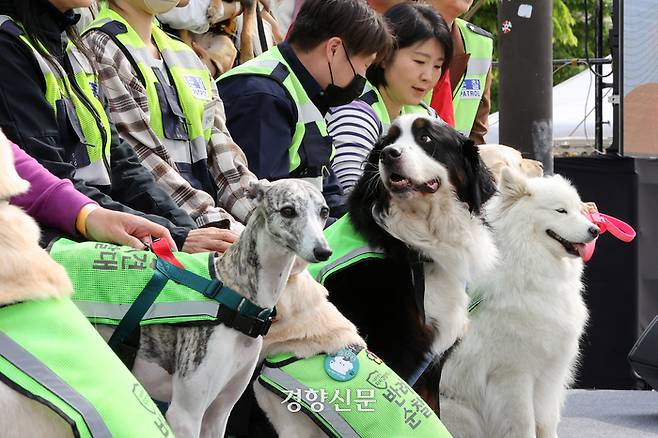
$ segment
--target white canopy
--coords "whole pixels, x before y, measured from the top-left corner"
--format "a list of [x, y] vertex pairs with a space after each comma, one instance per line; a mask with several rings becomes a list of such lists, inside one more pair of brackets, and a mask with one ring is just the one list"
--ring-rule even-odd
[[[594, 99], [595, 75], [587, 69], [575, 76], [553, 87], [553, 135], [554, 145], [559, 146], [571, 145], [576, 146], [593, 146], [595, 131], [594, 126], [595, 112]], [[612, 120], [613, 116], [612, 105], [608, 100], [608, 96], [612, 95], [612, 89], [608, 88], [603, 90], [603, 108], [602, 119], [604, 123], [603, 128], [603, 141], [605, 146], [611, 142], [612, 136]], [[485, 138], [486, 143], [499, 143], [499, 115], [497, 112], [489, 115], [489, 131]], [[611, 65], [603, 65], [603, 76], [611, 72]], [[608, 76], [603, 81], [612, 83], [612, 76]]]

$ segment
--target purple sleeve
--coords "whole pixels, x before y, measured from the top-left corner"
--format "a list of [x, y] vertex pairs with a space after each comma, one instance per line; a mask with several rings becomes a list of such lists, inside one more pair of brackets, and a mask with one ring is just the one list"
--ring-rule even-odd
[[10, 198], [11, 204], [21, 207], [31, 216], [43, 225], [56, 228], [71, 234], [76, 234], [75, 223], [78, 214], [83, 206], [94, 202], [90, 199], [76, 190], [70, 181], [60, 179], [50, 173], [35, 160], [13, 143], [11, 144], [15, 159], [15, 165], [18, 175], [30, 183], [30, 188], [27, 193]]

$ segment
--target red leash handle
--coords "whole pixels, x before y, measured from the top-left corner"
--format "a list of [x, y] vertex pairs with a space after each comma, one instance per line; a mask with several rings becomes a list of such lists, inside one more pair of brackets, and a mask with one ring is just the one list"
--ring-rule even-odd
[[611, 232], [615, 237], [624, 242], [629, 242], [633, 240], [636, 236], [636, 232], [631, 226], [624, 222], [618, 219], [600, 212], [600, 216], [605, 220], [607, 230]]
[[610, 230], [610, 233], [618, 239], [624, 242], [631, 242], [636, 236], [636, 232], [631, 226], [617, 218], [598, 212], [591, 212], [586, 214], [587, 218], [600, 229], [600, 235]]
[[169, 247], [165, 239], [160, 239], [152, 242], [150, 247], [154, 254], [160, 258], [180, 268], [185, 269], [185, 268], [175, 257], [173, 253]]

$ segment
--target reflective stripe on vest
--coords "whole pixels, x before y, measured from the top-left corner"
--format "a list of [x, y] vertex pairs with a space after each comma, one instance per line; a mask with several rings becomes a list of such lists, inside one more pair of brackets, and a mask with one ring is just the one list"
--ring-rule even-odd
[[[78, 243], [65, 239], [58, 239], [49, 249], [51, 257], [66, 269], [74, 288], [72, 299], [84, 315], [94, 323], [117, 325], [153, 275], [155, 255], [151, 251], [137, 250], [128, 247], [96, 242], [86, 242]], [[216, 321], [219, 307], [219, 303], [185, 286], [169, 281], [141, 321], [141, 325], [203, 321]], [[181, 252], [175, 254], [187, 270], [208, 279], [214, 276], [213, 253], [186, 254]]]
[[[110, 124], [102, 104], [97, 97], [97, 82], [95, 73], [87, 60], [71, 42], [68, 46], [66, 52], [72, 68], [74, 77], [73, 84], [61, 66], [56, 74], [53, 70], [51, 64], [44, 58], [25, 35], [20, 25], [7, 16], [0, 14], [0, 28], [16, 37], [32, 51], [43, 76], [46, 86], [45, 98], [55, 112], [61, 134], [72, 129], [77, 137], [78, 145], [63, 145], [71, 163], [76, 169], [75, 176], [92, 185], [110, 186], [111, 182], [108, 170], [110, 157], [111, 132]], [[74, 92], [74, 87], [78, 88], [84, 99]]]
[[310, 388], [278, 368], [271, 368], [264, 365], [261, 372], [262, 378], [258, 378], [260, 383], [267, 382], [274, 382], [285, 391], [299, 391], [300, 398], [299, 401], [304, 402], [308, 407], [315, 403], [320, 403], [322, 407], [322, 416], [323, 423], [333, 429], [338, 437], [346, 438], [350, 437], [359, 438], [359, 436], [349, 424], [327, 403], [320, 401], [310, 399], [309, 394], [311, 394]]
[[290, 172], [292, 176], [309, 177], [321, 176], [322, 168], [329, 166], [335, 150], [328, 135], [325, 119], [315, 105], [308, 96], [303, 86], [277, 47], [273, 47], [264, 53], [253, 59], [230, 70], [221, 76], [218, 81], [239, 75], [258, 75], [270, 77], [282, 85], [290, 96], [297, 109], [297, 118], [291, 144], [289, 150]]
[[356, 355], [360, 367], [352, 380], [338, 381], [330, 377], [325, 369], [325, 360], [328, 355], [323, 354], [303, 359], [297, 359], [289, 355], [278, 355], [266, 358], [258, 378], [260, 384], [284, 399], [291, 410], [291, 403], [295, 403], [330, 437], [378, 437], [383, 436], [400, 437], [447, 438], [451, 436], [435, 414], [422, 398], [373, 353], [363, 349]]
[[331, 256], [327, 261], [319, 263], [309, 264], [308, 269], [312, 276], [323, 285], [326, 279], [336, 272], [359, 261], [371, 258], [376, 258], [381, 259], [385, 257], [383, 250], [370, 247], [362, 236], [358, 234], [351, 223], [349, 212], [339, 219], [330, 226], [324, 230], [325, 237], [333, 251]]
[[455, 120], [455, 128], [467, 137], [472, 129], [482, 97], [485, 90], [487, 76], [490, 69], [493, 52], [493, 40], [470, 29], [471, 24], [461, 19], [457, 18], [455, 22], [459, 29], [464, 41], [465, 52], [470, 54], [465, 74], [453, 93], [453, 104]]
[[[376, 115], [382, 124], [382, 131], [381, 135], [385, 135], [390, 127], [391, 123], [390, 117], [387, 109], [379, 90], [368, 82], [367, 82], [360, 99], [372, 107]], [[437, 113], [422, 100], [418, 105], [406, 105], [401, 108], [400, 116], [401, 115], [414, 113], [426, 115], [430, 117], [438, 118]]]
[[31, 377], [42, 385], [60, 399], [75, 409], [83, 418], [91, 436], [98, 437], [106, 437], [111, 438], [111, 434], [97, 411], [93, 405], [70, 386], [44, 364], [22, 347], [16, 343], [4, 333], [0, 331], [0, 355], [12, 364], [18, 369], [28, 373]]
[[[161, 55], [166, 72], [151, 66], [153, 58], [140, 37], [122, 16], [105, 6], [84, 33], [96, 29], [109, 34], [127, 56], [133, 67], [137, 67], [136, 75], [145, 87], [149, 114], [149, 125], [167, 151], [173, 162], [179, 165], [179, 171], [194, 186], [212, 194], [216, 191], [209, 183], [207, 174], [197, 175], [188, 167], [200, 162], [202, 170], [206, 168], [207, 146], [214, 124], [214, 116], [219, 102], [213, 95], [214, 84], [206, 67], [190, 47], [168, 35], [154, 23], [151, 29], [153, 39]], [[189, 146], [182, 147], [181, 141], [188, 142]], [[165, 78], [165, 74], [169, 79], [170, 85]]]
[[4, 382], [11, 382], [12, 388], [52, 410], [71, 426], [73, 435], [83, 438], [119, 437], [134, 438], [161, 438], [174, 436], [166, 422], [145, 391], [109, 348], [100, 336], [68, 298], [29, 301], [0, 307], [0, 373]]

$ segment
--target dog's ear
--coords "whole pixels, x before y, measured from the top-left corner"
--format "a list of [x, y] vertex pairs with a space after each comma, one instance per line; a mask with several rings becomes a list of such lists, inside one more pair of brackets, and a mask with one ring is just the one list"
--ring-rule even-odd
[[518, 172], [508, 167], [502, 168], [501, 180], [499, 186], [499, 190], [503, 196], [510, 198], [515, 199], [530, 195], [530, 193], [527, 182], [527, 178]]
[[260, 203], [264, 197], [266, 192], [268, 191], [271, 186], [270, 182], [266, 180], [262, 180], [255, 182], [251, 182], [247, 194], [248, 197]]
[[540, 161], [529, 159], [524, 158], [521, 162], [521, 170], [526, 176], [533, 177], [539, 177], [543, 176], [544, 169], [543, 165]]
[[466, 177], [464, 182], [466, 186], [461, 194], [460, 199], [469, 205], [469, 210], [475, 214], [479, 214], [482, 207], [496, 192], [496, 186], [492, 175], [480, 157], [478, 148], [471, 139], [465, 139], [462, 145], [462, 150], [465, 159]]
[[6, 199], [27, 192], [30, 186], [28, 182], [20, 177], [16, 171], [14, 164], [15, 162], [14, 156], [9, 142], [0, 130], [0, 199]]

